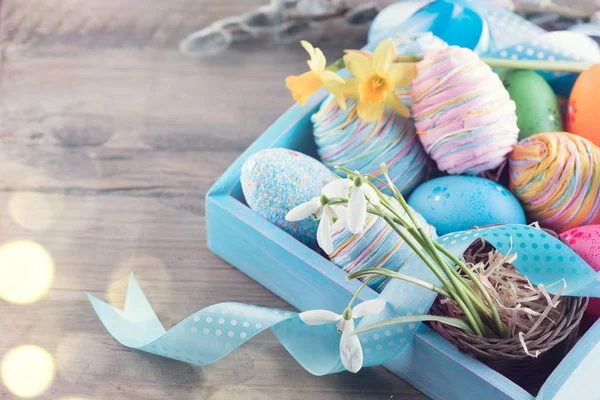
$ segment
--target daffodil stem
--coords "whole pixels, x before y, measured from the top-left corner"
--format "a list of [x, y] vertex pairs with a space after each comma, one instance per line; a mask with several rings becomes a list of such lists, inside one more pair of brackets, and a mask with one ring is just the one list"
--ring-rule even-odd
[[[522, 70], [535, 70], [559, 72], [581, 73], [596, 64], [595, 63], [571, 61], [526, 60], [517, 60], [498, 58], [491, 58], [487, 57], [480, 59], [493, 68], [519, 69]], [[397, 56], [394, 61], [398, 63], [415, 63], [423, 60], [423, 56]], [[329, 65], [325, 70], [336, 72], [346, 67], [343, 58]]]

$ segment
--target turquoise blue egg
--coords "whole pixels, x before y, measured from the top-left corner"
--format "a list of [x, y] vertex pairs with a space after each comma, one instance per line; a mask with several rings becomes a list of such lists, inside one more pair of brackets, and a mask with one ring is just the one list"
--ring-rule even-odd
[[319, 222], [311, 218], [295, 222], [286, 221], [285, 216], [292, 208], [311, 199], [320, 195], [322, 187], [333, 179], [332, 172], [323, 164], [311, 157], [291, 150], [279, 148], [264, 149], [250, 156], [242, 166], [241, 177], [242, 190], [248, 206], [261, 216], [279, 227], [307, 245], [313, 247], [317, 246], [316, 235]]
[[408, 203], [416, 210], [432, 225], [436, 228], [438, 235], [442, 236], [448, 233], [469, 229], [475, 226], [482, 226], [494, 224], [522, 224], [527, 223], [524, 210], [514, 195], [500, 184], [484, 178], [468, 176], [445, 176], [428, 181], [417, 187], [410, 197]]

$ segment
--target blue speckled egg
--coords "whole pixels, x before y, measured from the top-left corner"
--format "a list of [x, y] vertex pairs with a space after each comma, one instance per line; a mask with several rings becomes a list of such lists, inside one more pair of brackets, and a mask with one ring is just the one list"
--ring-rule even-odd
[[445, 176], [428, 181], [417, 187], [410, 197], [408, 203], [416, 210], [432, 225], [436, 228], [438, 235], [442, 236], [448, 233], [469, 229], [475, 226], [481, 226], [495, 224], [523, 224], [527, 221], [523, 208], [511, 192], [499, 184], [484, 178], [468, 176]]
[[250, 208], [266, 219], [278, 226], [308, 246], [317, 247], [316, 237], [318, 222], [311, 218], [295, 222], [286, 221], [285, 216], [292, 208], [313, 198], [320, 195], [322, 187], [333, 179], [332, 172], [320, 162], [308, 156], [291, 150], [279, 148], [261, 150], [248, 158], [242, 167], [241, 176], [241, 184], [246, 201]]

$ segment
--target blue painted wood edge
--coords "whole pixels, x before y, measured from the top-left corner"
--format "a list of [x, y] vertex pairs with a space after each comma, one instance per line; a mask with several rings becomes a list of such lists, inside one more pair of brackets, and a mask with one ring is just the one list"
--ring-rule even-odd
[[[300, 310], [317, 309], [321, 308], [343, 310], [360, 285], [358, 280], [347, 281], [345, 272], [270, 222], [261, 217], [239, 201], [230, 196], [209, 196], [207, 200], [207, 224], [209, 249], [244, 272]], [[365, 288], [358, 296], [362, 301], [377, 298], [378, 294], [369, 288]]]
[[[300, 310], [320, 308], [336, 309], [345, 307], [350, 297], [358, 287], [358, 283], [345, 281], [345, 273], [325, 259], [249, 209], [243, 202], [239, 181], [242, 163], [251, 155], [260, 150], [273, 147], [283, 147], [314, 155], [314, 141], [307, 139], [305, 129], [310, 118], [327, 94], [321, 90], [303, 107], [297, 104], [293, 106], [272, 125], [229, 167], [208, 192], [206, 202], [208, 245], [212, 251]], [[462, 353], [434, 332], [424, 326], [404, 352], [411, 352], [411, 357], [399, 357], [384, 366], [431, 397], [438, 400], [468, 399], [504, 400], [508, 399], [529, 400], [533, 398], [516, 384], [477, 361]], [[557, 384], [560, 375], [567, 383], [566, 372], [575, 370], [586, 350], [572, 351], [547, 382], [548, 387]], [[595, 331], [592, 335], [588, 332], [582, 345], [597, 343], [599, 334]], [[361, 293], [360, 300], [366, 300], [378, 296], [375, 292], [367, 288]], [[364, 48], [372, 50], [376, 43], [371, 43]], [[413, 360], [408, 367], [407, 360]], [[537, 399], [551, 399], [544, 396]]]
[[[218, 255], [300, 310], [317, 309], [343, 309], [358, 286], [358, 282], [345, 280], [346, 274], [333, 264], [255, 213], [242, 203], [231, 196], [210, 196], [207, 200], [208, 247]], [[524, 391], [506, 378], [459, 351], [436, 333], [427, 329], [417, 334], [413, 343], [405, 352], [412, 352], [411, 365], [403, 366], [407, 358], [399, 357], [386, 364], [386, 368], [399, 375], [435, 399], [445, 400], [469, 398], [471, 393], [485, 394], [487, 400], [505, 400], [509, 399], [530, 400], [531, 396], [523, 396]], [[375, 298], [378, 294], [367, 287], [360, 295], [361, 300]]]
[[[578, 392], [572, 392], [572, 387], [577, 385], [569, 385], [574, 378], [575, 372], [582, 368], [586, 368], [585, 364], [585, 360], [590, 357], [597, 358], [599, 353], [597, 348], [600, 342], [600, 320], [598, 320], [581, 338], [574, 347], [561, 362], [553, 372], [542, 387], [537, 397], [540, 400], [548, 400], [558, 398], [584, 400], [595, 400], [600, 399], [600, 390], [597, 389], [595, 379], [598, 379], [598, 369], [592, 370], [588, 367], [585, 373], [589, 378], [585, 387], [588, 393], [588, 397], [582, 393], [580, 385]], [[593, 390], [592, 394], [589, 394], [589, 390]], [[576, 379], [581, 380], [581, 375]], [[596, 365], [600, 362], [595, 361]]]

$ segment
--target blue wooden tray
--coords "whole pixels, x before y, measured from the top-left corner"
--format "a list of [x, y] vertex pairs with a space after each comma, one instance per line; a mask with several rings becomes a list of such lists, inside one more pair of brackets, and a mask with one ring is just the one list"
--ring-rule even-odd
[[[357, 281], [348, 282], [343, 271], [334, 264], [251, 210], [244, 201], [240, 183], [241, 164], [252, 154], [265, 148], [280, 147], [296, 150], [317, 158], [310, 117], [324, 98], [324, 94], [314, 96], [306, 106], [295, 105], [281, 117], [243, 153], [213, 186], [206, 197], [206, 212], [209, 249], [254, 279], [301, 311], [312, 309], [344, 309], [359, 285]], [[534, 399], [530, 394], [500, 374], [461, 352], [422, 323], [411, 344], [405, 348], [406, 357], [398, 357], [384, 366], [433, 399], [446, 400], [479, 400]], [[586, 334], [552, 374], [535, 399], [598, 400], [600, 393], [594, 391], [594, 376], [600, 367], [600, 322], [597, 322]], [[376, 298], [376, 292], [366, 287], [360, 294], [361, 301]]]

